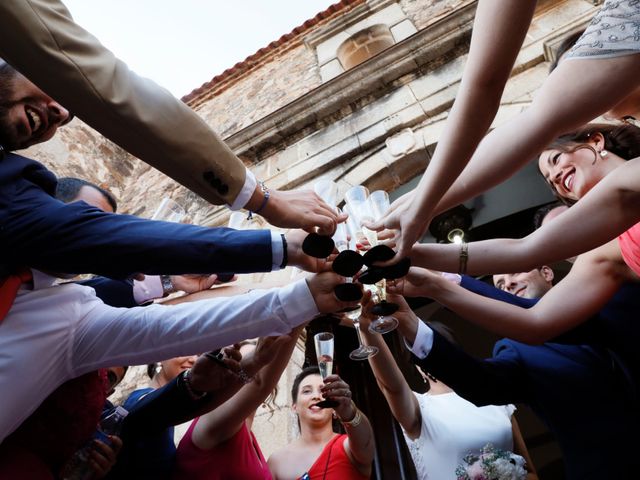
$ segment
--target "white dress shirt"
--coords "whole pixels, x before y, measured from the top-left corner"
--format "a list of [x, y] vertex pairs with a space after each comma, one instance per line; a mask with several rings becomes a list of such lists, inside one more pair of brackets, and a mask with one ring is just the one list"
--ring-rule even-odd
[[244, 295], [227, 298], [217, 298], [170, 306], [152, 305], [146, 307], [118, 308], [108, 306], [96, 297], [93, 288], [73, 284], [53, 285], [54, 278], [34, 270], [34, 288], [20, 290], [13, 306], [0, 326], [0, 442], [26, 419], [50, 393], [67, 380], [97, 369], [117, 365], [135, 365], [159, 361], [178, 356], [197, 354], [232, 344], [244, 339], [260, 336], [286, 334], [293, 328], [313, 318], [319, 311], [304, 279], [282, 289], [256, 290]]

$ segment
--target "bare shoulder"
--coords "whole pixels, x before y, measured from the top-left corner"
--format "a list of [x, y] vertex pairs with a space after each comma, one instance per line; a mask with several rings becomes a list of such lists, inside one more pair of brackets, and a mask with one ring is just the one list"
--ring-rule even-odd
[[299, 449], [295, 441], [290, 444], [272, 453], [269, 458], [267, 462], [274, 476], [277, 476], [277, 471], [282, 469], [282, 466], [290, 462], [291, 458], [296, 456], [296, 453]]

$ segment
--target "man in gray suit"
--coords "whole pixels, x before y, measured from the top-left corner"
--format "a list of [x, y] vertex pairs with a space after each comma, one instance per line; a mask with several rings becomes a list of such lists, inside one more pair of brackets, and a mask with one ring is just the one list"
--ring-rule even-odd
[[68, 109], [119, 146], [173, 178], [213, 204], [227, 204], [233, 209], [244, 208], [259, 212], [272, 225], [285, 228], [302, 228], [311, 231], [318, 227], [321, 233], [333, 233], [338, 216], [317, 195], [309, 191], [268, 191], [219, 137], [195, 112], [164, 89], [132, 72], [93, 36], [74, 22], [65, 6], [58, 0], [3, 0], [0, 4], [0, 56], [58, 102], [57, 112], [59, 123], [51, 123], [52, 131], [69, 119]]

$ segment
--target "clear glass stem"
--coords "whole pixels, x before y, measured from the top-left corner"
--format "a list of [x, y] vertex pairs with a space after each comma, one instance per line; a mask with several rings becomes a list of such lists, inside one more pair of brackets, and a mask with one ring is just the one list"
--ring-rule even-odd
[[355, 319], [357, 320], [353, 320], [353, 322], [356, 332], [359, 344], [359, 348], [363, 346], [363, 344], [360, 327], [359, 320]]
[[376, 285], [378, 292], [379, 301], [386, 301], [386, 279], [382, 279], [381, 281], [376, 284]]

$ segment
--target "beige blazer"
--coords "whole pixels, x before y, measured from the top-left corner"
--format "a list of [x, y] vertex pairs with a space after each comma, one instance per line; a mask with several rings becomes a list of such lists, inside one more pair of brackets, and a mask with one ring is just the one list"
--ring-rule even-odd
[[[220, 138], [197, 114], [166, 90], [149, 80], [141, 77], [132, 72], [93, 36], [74, 22], [65, 6], [59, 0], [0, 0], [0, 56], [77, 116], [127, 151], [163, 172], [214, 204], [232, 203], [244, 185], [246, 174], [245, 166]], [[172, 68], [171, 59], [167, 57], [167, 68]]]

